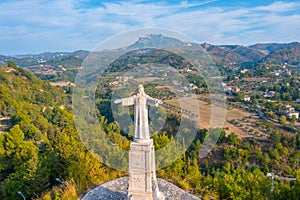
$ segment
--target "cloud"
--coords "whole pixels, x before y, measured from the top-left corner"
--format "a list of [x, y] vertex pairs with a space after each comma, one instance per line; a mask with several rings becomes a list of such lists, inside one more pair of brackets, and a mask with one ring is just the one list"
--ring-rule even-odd
[[294, 10], [298, 7], [299, 9], [300, 3], [298, 2], [289, 2], [277, 1], [269, 5], [263, 6], [258, 6], [253, 9], [253, 11], [258, 11], [275, 12], [284, 12]]
[[[216, 44], [248, 44], [260, 42], [285, 42], [297, 40], [300, 33], [299, 12], [300, 2], [290, 2], [276, 1], [268, 5], [260, 6], [236, 6], [226, 7], [219, 1], [211, 0], [194, 3], [181, 1], [176, 3], [170, 3], [166, 1], [126, 1], [103, 1], [97, 4], [90, 0], [54, 0], [50, 1], [42, 0], [23, 0], [15, 1], [1, 1], [0, 24], [0, 54], [14, 54], [50, 51], [85, 49], [91, 49], [104, 39], [120, 32], [135, 28], [150, 27], [158, 27], [174, 29], [190, 36], [201, 42], [205, 41]], [[211, 2], [215, 6], [210, 6]]]

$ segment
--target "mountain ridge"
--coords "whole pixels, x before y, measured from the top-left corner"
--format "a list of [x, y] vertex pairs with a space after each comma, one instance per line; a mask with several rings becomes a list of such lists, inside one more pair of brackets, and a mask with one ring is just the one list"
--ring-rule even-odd
[[[300, 61], [299, 52], [300, 42], [282, 43], [259, 43], [246, 46], [234, 44], [235, 45], [217, 45], [206, 43], [199, 44], [197, 43], [189, 43], [181, 41], [175, 38], [169, 37], [159, 34], [150, 34], [139, 38], [136, 42], [126, 47], [128, 51], [139, 49], [163, 48], [172, 46], [184, 49], [190, 46], [197, 49], [199, 46], [199, 52], [204, 48], [218, 66], [222, 67], [231, 66], [235, 66], [245, 68], [257, 68], [269, 64], [269, 63], [282, 65], [282, 64], [286, 63], [290, 65], [299, 65]], [[65, 79], [69, 81], [73, 81], [75, 72], [81, 67], [81, 64], [90, 52], [85, 50], [78, 50], [73, 52], [46, 52], [38, 54], [29, 54], [14, 56], [0, 56], [0, 64], [5, 64], [10, 60], [12, 61], [22, 68], [28, 69], [39, 76], [40, 78], [50, 80], [57, 80], [57, 78], [53, 78], [55, 74], [59, 76], [58, 80]], [[39, 75], [48, 70], [49, 72], [44, 78]], [[97, 53], [109, 53], [110, 51], [106, 50], [104, 51], [100, 51]], [[68, 78], [69, 76], [73, 77], [72, 79]], [[67, 72], [65, 71], [71, 70], [71, 72]]]
[[[230, 45], [231, 44], [223, 45], [204, 43], [200, 44], [199, 42], [194, 44], [201, 45], [204, 49], [208, 49], [207, 45], [210, 47], [218, 48], [233, 52], [242, 56], [244, 55], [239, 51], [254, 51], [259, 54], [259, 58], [263, 55], [268, 55], [278, 50], [300, 44], [299, 42], [291, 42], [287, 43], [258, 43], [250, 45], [240, 45], [236, 44]], [[16, 61], [24, 59], [27, 59], [28, 62], [31, 59], [40, 59], [40, 63], [42, 59], [47, 61], [52, 60], [60, 60], [64, 58], [72, 56], [77, 57], [83, 60], [90, 52], [86, 50], [79, 50], [81, 49], [70, 52], [61, 51], [53, 52], [44, 52], [36, 54], [28, 54], [18, 55], [12, 56], [0, 55], [0, 63], [4, 61], [8, 61], [10, 59], [16, 59]], [[141, 48], [161, 48], [171, 46], [185, 45], [186, 43], [176, 38], [165, 36], [161, 34], [149, 34], [138, 38], [138, 40], [132, 44], [124, 48], [132, 49]], [[249, 56], [243, 56], [247, 58]]]

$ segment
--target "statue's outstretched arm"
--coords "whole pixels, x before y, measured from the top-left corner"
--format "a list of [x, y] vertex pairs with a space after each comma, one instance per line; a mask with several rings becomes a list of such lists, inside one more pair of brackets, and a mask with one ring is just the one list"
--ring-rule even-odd
[[134, 101], [136, 97], [136, 95], [134, 95], [132, 96], [127, 98], [117, 99], [113, 102], [116, 104], [122, 103], [122, 106], [127, 106], [134, 105]]
[[161, 101], [161, 100], [153, 98], [149, 96], [147, 96], [147, 105], [154, 106], [158, 107], [156, 106], [161, 105], [164, 103]]

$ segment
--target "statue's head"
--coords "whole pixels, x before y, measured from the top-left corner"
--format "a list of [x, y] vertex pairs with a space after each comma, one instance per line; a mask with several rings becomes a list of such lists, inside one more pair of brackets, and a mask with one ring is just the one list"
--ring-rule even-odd
[[139, 93], [142, 94], [144, 94], [144, 88], [142, 84], [139, 84], [138, 89], [139, 89]]

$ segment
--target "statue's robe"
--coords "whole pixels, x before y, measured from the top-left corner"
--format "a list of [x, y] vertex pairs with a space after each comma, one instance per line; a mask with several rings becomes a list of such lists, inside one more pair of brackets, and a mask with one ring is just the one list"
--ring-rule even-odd
[[148, 110], [147, 106], [158, 106], [160, 102], [160, 100], [153, 98], [149, 96], [144, 93], [137, 93], [139, 94], [126, 98], [122, 98], [121, 100], [122, 106], [129, 106], [134, 105], [134, 123], [135, 121], [134, 128], [134, 138], [140, 140], [146, 139], [150, 139], [149, 129], [148, 114]]

